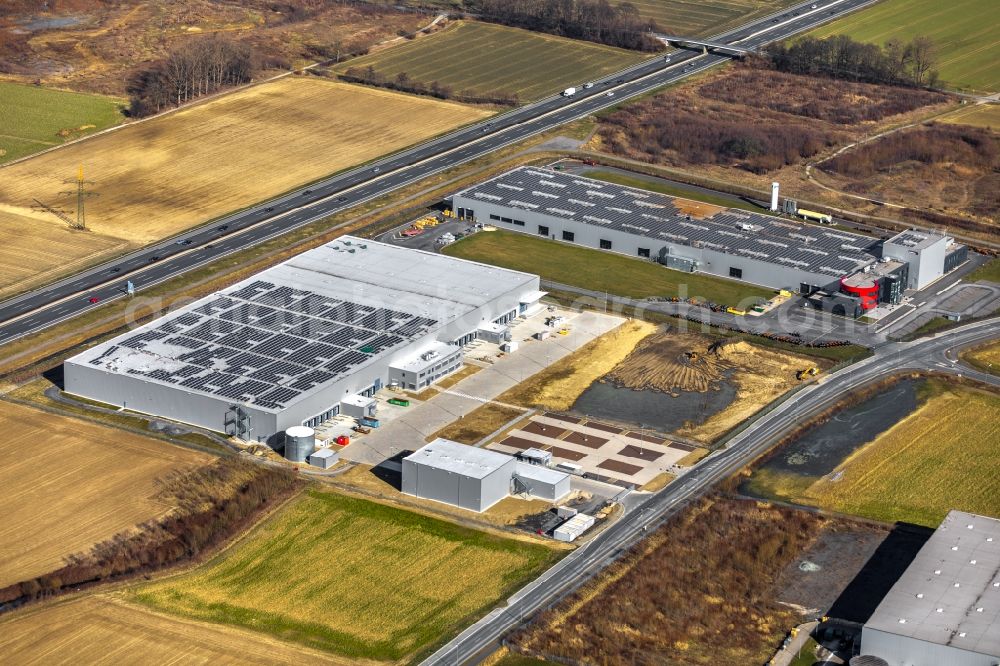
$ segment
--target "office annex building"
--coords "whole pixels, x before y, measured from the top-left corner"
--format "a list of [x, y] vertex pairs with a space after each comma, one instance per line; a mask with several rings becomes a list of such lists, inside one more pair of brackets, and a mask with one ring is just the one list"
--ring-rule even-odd
[[920, 289], [966, 260], [967, 249], [944, 236], [906, 231], [882, 244], [878, 239], [832, 228], [804, 224], [773, 216], [691, 202], [665, 195], [543, 168], [519, 167], [455, 194], [451, 201], [457, 216], [506, 229], [651, 260], [681, 271], [696, 271], [807, 294], [823, 290], [838, 292], [842, 301], [852, 300], [853, 315], [877, 306], [878, 302], [899, 303], [904, 289]]
[[347, 236], [297, 256], [237, 284], [74, 356], [65, 363], [65, 390], [72, 394], [274, 445], [281, 441], [277, 436], [291, 426], [314, 425], [342, 412], [361, 417], [373, 402], [365, 399], [388, 384], [416, 390], [461, 367], [461, 345], [477, 337], [481, 326], [493, 332], [518, 316], [540, 309], [538, 276]]

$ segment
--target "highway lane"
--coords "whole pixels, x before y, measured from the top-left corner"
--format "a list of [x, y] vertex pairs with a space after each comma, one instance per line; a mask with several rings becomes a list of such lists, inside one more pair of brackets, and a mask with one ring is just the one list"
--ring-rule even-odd
[[504, 607], [494, 610], [422, 662], [422, 666], [452, 666], [474, 662], [497, 647], [499, 638], [540, 610], [547, 608], [576, 589], [643, 537], [721, 480], [731, 475], [761, 454], [808, 415], [819, 413], [864, 385], [891, 374], [906, 370], [936, 371], [969, 376], [1000, 387], [1000, 378], [978, 372], [954, 363], [957, 350], [1000, 336], [1000, 319], [994, 318], [951, 330], [923, 340], [884, 346], [872, 357], [827, 376], [793, 394], [773, 410], [760, 416], [727, 443], [725, 448], [707, 457], [683, 477], [652, 496], [630, 513], [569, 555], [509, 599]]
[[[124, 297], [126, 279], [133, 282], [138, 293], [165, 280], [382, 195], [459, 164], [482, 157], [498, 149], [692, 75], [728, 60], [729, 56], [678, 51], [671, 53], [669, 64], [660, 55], [608, 77], [594, 81], [594, 86], [568, 98], [556, 95], [405, 150], [368, 165], [356, 168], [238, 213], [39, 289], [0, 303], [0, 343], [9, 342], [65, 320], [91, 308], [90, 297], [103, 301]], [[875, 0], [831, 0], [802, 4], [712, 38], [716, 41], [736, 42], [753, 48], [795, 34], [836, 16], [869, 4]]]

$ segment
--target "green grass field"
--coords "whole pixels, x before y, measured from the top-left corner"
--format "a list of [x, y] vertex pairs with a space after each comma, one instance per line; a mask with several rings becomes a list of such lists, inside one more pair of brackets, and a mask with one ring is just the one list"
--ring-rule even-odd
[[353, 67], [372, 67], [386, 76], [394, 77], [401, 72], [406, 72], [411, 79], [427, 83], [435, 81], [451, 86], [456, 93], [467, 89], [478, 93], [497, 92], [516, 93], [522, 102], [538, 99], [558, 92], [567, 87], [612, 73], [646, 58], [646, 54], [490, 24], [459, 22], [438, 33], [346, 62], [338, 67], [338, 72]]
[[0, 81], [0, 163], [19, 158], [119, 123], [123, 118], [119, 108], [123, 101], [112, 98], [49, 89]]
[[883, 44], [891, 38], [909, 39], [920, 35], [932, 37], [938, 46], [938, 68], [941, 80], [951, 87], [967, 91], [996, 92], [1000, 89], [1000, 33], [997, 29], [997, 0], [885, 0], [820, 28], [810, 34], [819, 38], [837, 34], [847, 34], [858, 40]]
[[840, 464], [833, 473], [817, 478], [762, 468], [754, 471], [750, 483], [753, 493], [886, 522], [903, 521], [935, 527], [951, 508], [986, 515], [1000, 515], [1000, 452], [996, 445], [1000, 440], [1000, 425], [995, 416], [1000, 410], [1000, 395], [949, 385], [930, 379], [921, 391], [921, 404], [916, 410], [855, 452]]
[[540, 545], [507, 539], [401, 509], [351, 497], [312, 490], [303, 495], [219, 558], [186, 574], [134, 589], [133, 598], [162, 611], [212, 622], [248, 628], [354, 659], [399, 660], [425, 651], [479, 615], [555, 559], [557, 552]]
[[988, 281], [1000, 284], [1000, 258], [994, 258], [984, 264], [973, 271], [965, 278], [967, 282], [974, 282], [980, 280]]
[[796, 0], [629, 0], [643, 16], [656, 21], [660, 28], [673, 34], [688, 36], [705, 36], [714, 35], [760, 17], [773, 13], [793, 4]]
[[653, 296], [669, 297], [682, 295], [734, 306], [745, 299], [758, 298], [765, 300], [774, 295], [774, 291], [735, 281], [669, 269], [652, 262], [519, 233], [499, 231], [480, 232], [446, 247], [444, 252], [449, 255], [517, 270], [537, 273], [545, 279], [590, 290], [634, 298]]
[[977, 105], [969, 104], [955, 112], [941, 117], [939, 121], [954, 124], [961, 124], [991, 129], [1000, 133], [1000, 104], [991, 103]]

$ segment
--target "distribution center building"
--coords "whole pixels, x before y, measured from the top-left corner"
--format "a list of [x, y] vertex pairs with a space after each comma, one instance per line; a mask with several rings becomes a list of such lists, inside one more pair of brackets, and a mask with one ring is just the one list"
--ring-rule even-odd
[[522, 493], [553, 501], [559, 500], [570, 492], [570, 480], [568, 475], [558, 471], [526, 464], [509, 455], [444, 439], [437, 438], [402, 460], [402, 491], [407, 494], [440, 502], [478, 512], [484, 511], [512, 493]]
[[996, 666], [1000, 661], [1000, 520], [957, 511], [951, 511], [876, 609], [862, 630], [861, 653], [881, 658], [891, 666]]
[[75, 395], [257, 441], [280, 445], [282, 432], [292, 426], [318, 424], [342, 411], [370, 413], [371, 401], [364, 399], [391, 382], [411, 390], [420, 388], [461, 366], [461, 345], [475, 338], [483, 325], [505, 326], [518, 316], [538, 309], [539, 278], [534, 275], [346, 236], [295, 257], [250, 278], [77, 355], [65, 362], [65, 391]]
[[[860, 310], [870, 309], [878, 303], [901, 301], [901, 290], [895, 287], [915, 261], [910, 288], [920, 288], [965, 260], [964, 250], [945, 237], [921, 233], [923, 257], [907, 244], [916, 233], [898, 235], [883, 247], [878, 239], [828, 227], [809, 225], [768, 215], [714, 206], [544, 168], [520, 167], [454, 194], [451, 203], [457, 216], [509, 230], [655, 261], [671, 268], [689, 272], [694, 271], [807, 294], [822, 290], [841, 291], [844, 278], [872, 272], [882, 258], [881, 274], [873, 286], [879, 294], [875, 300], [863, 299]], [[852, 281], [844, 297], [856, 298]], [[889, 275], [888, 270], [898, 265], [903, 267]]]

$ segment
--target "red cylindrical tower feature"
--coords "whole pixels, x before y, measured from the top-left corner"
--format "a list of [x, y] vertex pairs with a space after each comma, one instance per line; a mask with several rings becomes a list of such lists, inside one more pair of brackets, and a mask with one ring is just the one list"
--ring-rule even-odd
[[854, 295], [859, 297], [862, 310], [866, 311], [876, 308], [878, 304], [879, 294], [879, 277], [865, 273], [857, 273], [841, 279], [840, 287], [843, 293]]

